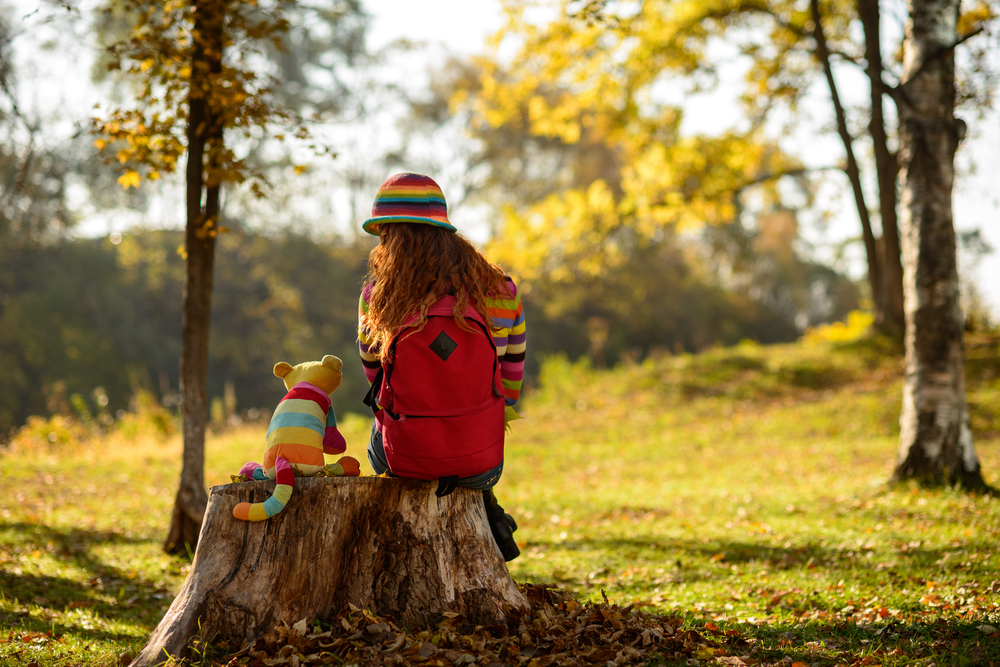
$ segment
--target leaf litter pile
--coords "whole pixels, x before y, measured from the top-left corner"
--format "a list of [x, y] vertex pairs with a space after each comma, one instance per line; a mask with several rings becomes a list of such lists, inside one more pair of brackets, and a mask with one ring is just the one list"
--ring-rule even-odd
[[512, 612], [505, 626], [469, 626], [460, 614], [444, 612], [435, 627], [412, 632], [353, 605], [339, 613], [327, 630], [320, 632], [303, 620], [291, 627], [283, 624], [253, 646], [223, 657], [217, 665], [258, 667], [339, 664], [386, 665], [415, 665], [431, 667], [458, 667], [463, 665], [543, 667], [549, 665], [632, 665], [714, 658], [720, 664], [747, 665], [738, 655], [740, 646], [748, 646], [736, 631], [722, 632], [718, 642], [694, 631], [681, 629], [682, 618], [648, 614], [631, 606], [625, 607], [609, 603], [583, 603], [547, 586], [530, 584], [520, 586], [530, 603], [528, 612]]

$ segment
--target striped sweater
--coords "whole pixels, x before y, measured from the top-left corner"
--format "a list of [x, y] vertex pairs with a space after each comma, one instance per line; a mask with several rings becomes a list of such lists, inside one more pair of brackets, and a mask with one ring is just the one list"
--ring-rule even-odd
[[[507, 299], [498, 298], [487, 300], [487, 313], [499, 331], [493, 332], [493, 336], [500, 362], [501, 376], [505, 394], [505, 404], [512, 407], [519, 398], [522, 383], [526, 346], [526, 328], [521, 297], [512, 279], [508, 277], [507, 282], [513, 296]], [[365, 372], [369, 385], [373, 382], [380, 368], [377, 347], [373, 347], [365, 329], [360, 324], [360, 318], [368, 312], [368, 303], [374, 283], [370, 283], [363, 288], [359, 302], [359, 349]]]

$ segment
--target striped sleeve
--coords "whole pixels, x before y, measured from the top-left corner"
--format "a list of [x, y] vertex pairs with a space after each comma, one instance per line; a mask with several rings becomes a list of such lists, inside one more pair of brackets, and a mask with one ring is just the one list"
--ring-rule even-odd
[[506, 298], [494, 298], [488, 303], [487, 310], [494, 324], [500, 330], [493, 333], [501, 368], [501, 377], [504, 388], [506, 406], [513, 406], [518, 400], [522, 386], [526, 346], [526, 329], [521, 296], [512, 279], [508, 277], [507, 281], [511, 294]]
[[359, 308], [358, 341], [360, 354], [365, 374], [369, 384], [373, 383], [378, 372], [381, 367], [378, 357], [378, 350], [369, 337], [368, 332], [361, 323], [361, 319], [368, 311], [368, 299], [370, 298], [374, 283], [368, 283], [362, 290], [359, 300]]

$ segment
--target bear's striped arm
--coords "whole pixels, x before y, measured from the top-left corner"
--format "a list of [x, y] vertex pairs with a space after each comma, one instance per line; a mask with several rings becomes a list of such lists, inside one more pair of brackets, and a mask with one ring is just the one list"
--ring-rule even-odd
[[337, 427], [335, 412], [331, 404], [328, 410], [324, 436], [323, 441], [323, 453], [332, 455], [341, 454], [346, 450], [346, 440]]
[[[262, 503], [238, 503], [233, 510], [233, 516], [241, 520], [260, 521], [274, 516], [281, 512], [285, 507], [292, 494], [294, 486], [294, 473], [288, 462], [281, 456], [275, 461], [276, 485], [272, 496]], [[258, 464], [248, 464], [241, 469], [241, 473], [251, 465], [258, 465], [252, 472], [254, 479], [258, 479], [258, 474], [262, 474], [262, 470]]]

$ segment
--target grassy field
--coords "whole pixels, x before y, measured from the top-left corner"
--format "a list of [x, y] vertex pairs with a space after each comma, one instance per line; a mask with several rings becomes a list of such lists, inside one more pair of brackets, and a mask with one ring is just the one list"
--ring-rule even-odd
[[[553, 585], [583, 601], [602, 599], [683, 620], [687, 628], [739, 638], [738, 647], [698, 655], [707, 665], [737, 655], [747, 664], [858, 665], [1000, 664], [1000, 498], [885, 485], [896, 454], [902, 361], [873, 343], [819, 342], [767, 347], [750, 344], [695, 355], [667, 356], [602, 372], [554, 358], [546, 364], [539, 385], [527, 396], [508, 442], [506, 471], [496, 494], [517, 520], [522, 556], [509, 565], [516, 582]], [[93, 439], [66, 421], [36, 422], [0, 460], [0, 665], [116, 665], [121, 654], [136, 654], [178, 590], [189, 567], [188, 559], [165, 556], [160, 550], [179, 473], [180, 437], [154, 431], [148, 418], [130, 417]], [[988, 484], [1000, 487], [1000, 348], [994, 338], [969, 340], [969, 396], [976, 445]], [[207, 484], [223, 484], [246, 460], [260, 456], [263, 424], [214, 432], [207, 443]], [[368, 421], [350, 414], [341, 421], [350, 452], [363, 461]]]

